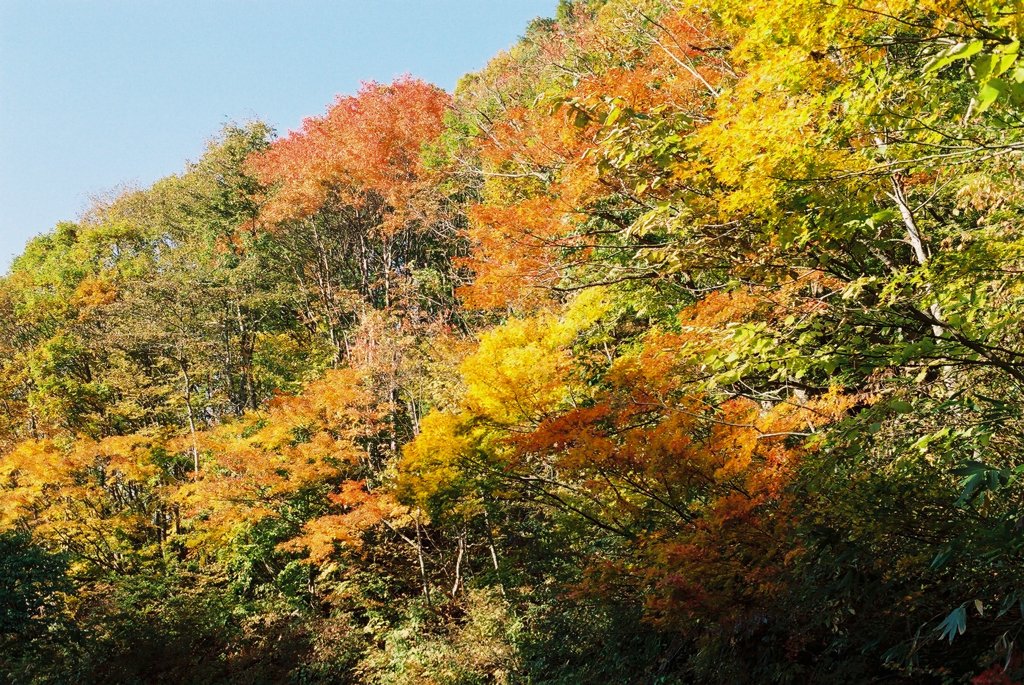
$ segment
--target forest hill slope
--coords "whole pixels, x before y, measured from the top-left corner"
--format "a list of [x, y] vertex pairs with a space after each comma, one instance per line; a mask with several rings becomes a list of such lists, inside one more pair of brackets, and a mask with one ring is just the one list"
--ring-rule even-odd
[[98, 206], [31, 242], [1, 282], [0, 310], [0, 672], [8, 682], [355, 682], [404, 683], [751, 682], [1013, 682], [1021, 676], [1022, 578], [1022, 399], [1024, 63], [1018, 56], [1024, 16], [1015, 2], [785, 2], [576, 0], [528, 27], [522, 40], [449, 93], [410, 77], [362, 87], [280, 139], [262, 123], [228, 127], [186, 171]]

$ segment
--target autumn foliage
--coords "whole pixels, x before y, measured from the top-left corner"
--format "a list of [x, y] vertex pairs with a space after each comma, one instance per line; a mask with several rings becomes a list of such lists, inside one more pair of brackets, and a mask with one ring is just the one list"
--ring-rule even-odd
[[364, 85], [281, 138], [260, 123], [230, 128], [181, 174], [101, 203], [29, 244], [0, 286], [0, 550], [0, 677], [15, 682], [724, 683], [1019, 682], [1024, 602], [1020, 504], [1024, 446], [1024, 282], [1021, 10], [1011, 2], [842, 3], [650, 0], [562, 1], [556, 18], [532, 22], [519, 42], [449, 93], [412, 77]]
[[261, 210], [261, 216], [269, 223], [309, 217], [329, 202], [341, 202], [365, 209], [373, 199], [386, 203], [396, 215], [388, 224], [421, 219], [415, 200], [429, 180], [424, 178], [423, 147], [441, 135], [443, 115], [450, 105], [450, 96], [437, 87], [410, 77], [403, 77], [390, 84], [365, 83], [357, 95], [338, 98], [324, 116], [307, 118], [300, 129], [277, 141], [251, 161], [252, 173], [263, 183], [274, 188], [274, 192]]

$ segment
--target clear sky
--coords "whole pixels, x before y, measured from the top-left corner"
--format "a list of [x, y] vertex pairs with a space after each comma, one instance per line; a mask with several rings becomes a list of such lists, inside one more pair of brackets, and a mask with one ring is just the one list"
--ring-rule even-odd
[[0, 0], [0, 274], [31, 236], [46, 231], [60, 220], [75, 219], [92, 197], [123, 185], [143, 186], [183, 168], [186, 160], [195, 159], [224, 123], [259, 117], [283, 132], [298, 127], [303, 117], [322, 113], [338, 93], [354, 93], [362, 80], [386, 81], [407, 72], [451, 90], [462, 74], [481, 68], [492, 54], [511, 45], [535, 16], [553, 16], [558, 0]]

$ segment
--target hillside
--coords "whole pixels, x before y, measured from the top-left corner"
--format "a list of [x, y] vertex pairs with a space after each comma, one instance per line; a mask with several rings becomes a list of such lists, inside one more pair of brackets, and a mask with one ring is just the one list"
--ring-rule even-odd
[[556, 18], [533, 21], [519, 42], [449, 93], [412, 76], [362, 86], [283, 136], [258, 121], [226, 126], [181, 173], [104, 201], [33, 240], [0, 281], [0, 683], [44, 683], [1015, 683], [1024, 677], [1024, 482], [1024, 60], [1019, 57], [1024, 8], [1007, 0], [829, 3], [812, 0], [563, 0]]

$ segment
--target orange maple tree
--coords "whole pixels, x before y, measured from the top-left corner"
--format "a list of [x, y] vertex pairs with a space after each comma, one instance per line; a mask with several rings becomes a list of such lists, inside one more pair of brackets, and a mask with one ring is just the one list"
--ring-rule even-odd
[[262, 209], [262, 217], [271, 224], [311, 216], [332, 199], [361, 208], [369, 208], [373, 199], [378, 199], [390, 208], [390, 215], [381, 227], [388, 233], [407, 222], [424, 219], [424, 207], [416, 201], [429, 187], [422, 161], [423, 146], [434, 140], [442, 132], [443, 116], [450, 104], [450, 96], [435, 86], [407, 76], [386, 85], [374, 82], [365, 82], [357, 95], [339, 97], [324, 116], [307, 118], [300, 129], [279, 140], [251, 160], [251, 169], [260, 180], [276, 189]]

